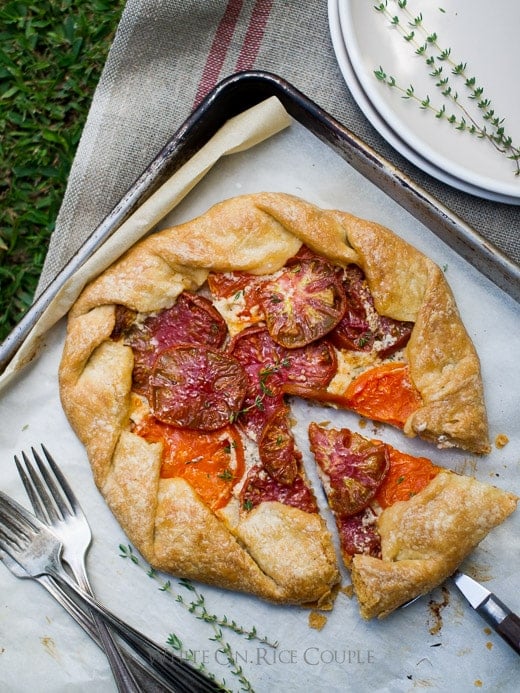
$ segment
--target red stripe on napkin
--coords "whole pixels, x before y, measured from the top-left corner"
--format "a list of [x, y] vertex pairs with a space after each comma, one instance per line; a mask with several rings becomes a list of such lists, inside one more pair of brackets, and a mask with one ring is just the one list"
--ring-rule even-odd
[[253, 9], [250, 22], [247, 30], [243, 45], [236, 64], [236, 71], [251, 69], [254, 65], [254, 63], [258, 54], [272, 6], [272, 0], [257, 0]]
[[243, 0], [229, 0], [224, 14], [218, 26], [203, 72], [197, 91], [194, 106], [198, 104], [210, 89], [214, 87], [217, 81], [238, 20], [241, 9], [243, 4]]

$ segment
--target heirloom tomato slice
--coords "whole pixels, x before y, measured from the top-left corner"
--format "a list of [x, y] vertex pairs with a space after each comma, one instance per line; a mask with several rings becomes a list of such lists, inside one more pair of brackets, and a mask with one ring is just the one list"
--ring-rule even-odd
[[294, 349], [287, 349], [276, 343], [264, 327], [255, 326], [247, 328], [234, 337], [229, 346], [229, 351], [241, 364], [247, 374], [248, 386], [241, 413], [238, 421], [253, 439], [257, 440], [266, 422], [282, 405], [284, 393], [311, 398], [318, 396], [325, 389], [336, 372], [337, 364], [335, 352], [331, 345], [325, 340]]
[[373, 306], [373, 300], [362, 270], [355, 265], [350, 265], [344, 270], [343, 287], [346, 299], [346, 306], [343, 316], [331, 333], [329, 338], [336, 348], [358, 351], [370, 351], [374, 341], [374, 335], [371, 329], [368, 313], [371, 308], [375, 316]]
[[349, 385], [342, 399], [346, 406], [362, 416], [387, 423], [402, 428], [410, 415], [420, 407], [423, 400], [410, 379], [409, 369], [407, 363], [385, 363], [364, 372]]
[[346, 308], [346, 301], [339, 270], [326, 261], [316, 258], [293, 263], [287, 266], [274, 278], [265, 284], [261, 296], [261, 303], [265, 316], [267, 328], [274, 341], [287, 348], [303, 347], [330, 332], [341, 319]]
[[280, 347], [273, 342], [266, 329], [261, 327], [249, 327], [244, 330], [234, 337], [229, 346], [229, 353], [240, 362], [247, 376], [247, 387], [242, 409], [237, 421], [252, 440], [258, 440], [267, 420], [283, 404], [283, 384], [286, 378], [285, 373], [288, 369], [288, 364], [283, 355], [279, 353]]
[[179, 428], [165, 424], [152, 417], [146, 417], [133, 431], [150, 442], [159, 442], [163, 445], [161, 473], [162, 478], [182, 477], [186, 480], [209, 507], [213, 510], [223, 507], [229, 501], [235, 483], [241, 479], [245, 471], [245, 462], [243, 446], [239, 433], [234, 426], [229, 425], [217, 431], [203, 432]]
[[297, 508], [307, 513], [316, 513], [318, 509], [315, 497], [302, 475], [298, 475], [291, 485], [283, 484], [277, 480], [272, 478], [261, 465], [256, 465], [249, 471], [240, 494], [242, 509], [247, 511], [251, 510], [262, 502], [274, 501]]
[[177, 298], [175, 304], [171, 307], [149, 315], [141, 321], [135, 323], [136, 313], [120, 305], [116, 310], [116, 324], [112, 335], [115, 340], [123, 335], [124, 344], [132, 348], [134, 356], [133, 389], [143, 395], [148, 396], [149, 376], [158, 353], [179, 343], [199, 344], [218, 349], [222, 347], [227, 335], [227, 326], [220, 314], [206, 298], [184, 290]]
[[347, 565], [351, 562], [353, 554], [363, 554], [376, 557], [380, 557], [381, 553], [381, 541], [380, 536], [377, 530], [376, 520], [376, 516], [369, 506], [363, 510], [352, 516], [337, 516], [336, 519], [342, 554]]
[[289, 408], [284, 405], [277, 409], [264, 426], [259, 442], [259, 455], [264, 467], [270, 476], [284, 485], [289, 485], [293, 483], [298, 474], [302, 457], [301, 453], [297, 450], [289, 422]]
[[375, 496], [389, 468], [389, 462], [384, 445], [367, 440], [361, 436], [346, 429], [327, 429], [313, 422], [309, 426], [309, 435], [310, 447], [320, 468], [327, 478], [327, 496], [330, 507], [337, 515], [346, 517], [354, 515], [364, 509]]
[[382, 359], [386, 358], [406, 345], [410, 337], [414, 323], [397, 320], [379, 314], [376, 310], [371, 292], [362, 270], [357, 265], [350, 265], [344, 270], [343, 283], [346, 300], [346, 308], [343, 316], [337, 326], [333, 329], [328, 338], [337, 348], [355, 351], [363, 351], [367, 352], [375, 350]]
[[427, 458], [411, 456], [396, 449], [386, 443], [387, 452], [390, 462], [390, 467], [387, 474], [376, 495], [376, 499], [382, 508], [388, 507], [398, 501], [408, 500], [424, 488], [442, 469], [434, 464]]
[[218, 351], [198, 345], [178, 345], [165, 350], [156, 357], [150, 379], [151, 403], [153, 413], [160, 421], [180, 427], [203, 430], [215, 430], [226, 425], [237, 416], [245, 396], [247, 385], [247, 377], [240, 363], [233, 357]]

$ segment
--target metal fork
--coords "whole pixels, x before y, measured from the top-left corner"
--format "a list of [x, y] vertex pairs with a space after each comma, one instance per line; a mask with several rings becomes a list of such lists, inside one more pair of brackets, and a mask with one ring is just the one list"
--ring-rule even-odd
[[[85, 558], [92, 540], [92, 536], [89, 524], [71, 488], [46, 448], [42, 444], [42, 449], [48, 464], [54, 475], [54, 479], [38, 453], [31, 447], [33, 456], [40, 472], [39, 476], [24, 451], [22, 455], [26, 470], [16, 455], [14, 458], [17, 468], [36, 515], [40, 520], [48, 525], [63, 544], [63, 558], [69, 566], [77, 583], [84, 591], [93, 596], [93, 592], [86, 573]], [[122, 656], [117, 643], [100, 617], [93, 613], [92, 617], [97, 628], [100, 640], [110, 665], [118, 690], [124, 693], [139, 693], [139, 687], [131, 671]]]
[[[52, 595], [56, 600], [75, 620], [100, 648], [104, 649], [99, 637], [98, 630], [92, 618], [91, 613], [79, 607], [77, 603], [67, 595], [61, 586], [51, 576], [43, 575], [33, 578]], [[123, 656], [132, 670], [141, 690], [147, 693], [173, 693], [173, 688], [158, 679], [156, 675], [134, 657], [130, 652], [122, 651]], [[19, 563], [6, 553], [0, 550], [0, 559], [13, 575], [19, 578], [31, 578]]]
[[0, 550], [5, 552], [21, 566], [30, 578], [35, 578], [44, 575], [50, 575], [85, 606], [96, 612], [122, 636], [135, 650], [172, 684], [178, 693], [201, 693], [219, 691], [220, 687], [203, 674], [192, 667], [189, 663], [158, 645], [123, 621], [78, 587], [71, 578], [61, 562], [62, 544], [46, 525], [16, 502], [0, 491]]

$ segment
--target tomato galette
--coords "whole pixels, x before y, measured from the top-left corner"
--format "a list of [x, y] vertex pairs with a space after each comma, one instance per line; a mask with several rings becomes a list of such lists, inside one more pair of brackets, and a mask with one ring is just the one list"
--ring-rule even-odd
[[[293, 434], [292, 402], [296, 396], [398, 427], [407, 436], [419, 436], [441, 448], [458, 447], [481, 455], [489, 451], [488, 431], [478, 359], [441, 270], [430, 260], [386, 228], [339, 211], [327, 211], [287, 194], [263, 193], [225, 200], [194, 220], [148, 236], [85, 288], [71, 311], [60, 371], [61, 398], [68, 418], [86, 448], [96, 484], [132, 542], [155, 568], [280, 602], [325, 605], [340, 577], [332, 539], [318, 506]], [[384, 520], [399, 502], [377, 515], [378, 528], [366, 544], [343, 545], [361, 595], [369, 582], [365, 558], [386, 566], [399, 558], [385, 556]], [[384, 477], [395, 475], [382, 444], [371, 458], [371, 471], [356, 478], [348, 518], [373, 510]], [[310, 439], [343, 539], [343, 494], [331, 482], [335, 456], [324, 452], [338, 448], [327, 430], [311, 424]], [[406, 504], [412, 508], [428, 489], [438, 488], [439, 498], [444, 498], [440, 480], [449, 479], [450, 503], [465, 498], [462, 477], [438, 471], [426, 460], [418, 473], [429, 484]], [[349, 445], [365, 445], [353, 436]], [[467, 553], [467, 542], [456, 557]]]

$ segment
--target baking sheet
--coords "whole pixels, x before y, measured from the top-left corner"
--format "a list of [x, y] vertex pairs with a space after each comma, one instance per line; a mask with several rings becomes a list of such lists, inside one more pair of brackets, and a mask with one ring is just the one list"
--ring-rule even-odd
[[[222, 159], [181, 203], [162, 225], [186, 221], [226, 197], [263, 190], [292, 192], [322, 207], [340, 208], [385, 224], [443, 266], [467, 327], [481, 358], [492, 440], [498, 433], [506, 433], [511, 442], [482, 460], [461, 452], [439, 451], [384, 426], [359, 428], [359, 418], [346, 412], [334, 413], [301, 401], [296, 404], [297, 434], [310, 476], [315, 479], [304, 436], [304, 420], [324, 418], [383, 439], [414, 454], [428, 455], [436, 462], [519, 493], [520, 434], [517, 415], [519, 384], [517, 361], [520, 327], [517, 304], [413, 217], [298, 123], [251, 149]], [[235, 659], [254, 690], [319, 691], [411, 691], [418, 687], [466, 691], [481, 687], [488, 690], [515, 691], [517, 687], [510, 671], [519, 664], [516, 656], [465, 603], [451, 584], [382, 621], [364, 623], [358, 615], [356, 601], [341, 593], [321, 632], [308, 627], [308, 610], [270, 605], [248, 596], [198, 585], [209, 612], [222, 615], [279, 643], [277, 648], [223, 630]], [[64, 333], [63, 320], [46, 336], [43, 354], [7, 387], [0, 402], [2, 490], [26, 504], [11, 458], [21, 450], [44, 443], [62, 466], [89, 518], [95, 538], [87, 562], [96, 594], [115, 612], [162, 644], [174, 632], [192, 655], [234, 691], [244, 686], [230, 668], [210, 624], [196, 619], [176, 599], [177, 593], [189, 602], [190, 594], [173, 577], [170, 590], [159, 590], [167, 576], [151, 579], [143, 568], [119, 557], [119, 544], [128, 542], [93, 485], [85, 454], [61, 411], [56, 376]], [[34, 582], [18, 580], [0, 567], [0, 679], [3, 691], [116, 690], [103, 656], [63, 610]], [[468, 570], [518, 612], [518, 559], [520, 547], [520, 521], [518, 511], [486, 539], [467, 561]], [[448, 602], [440, 611], [442, 625], [428, 602]], [[324, 499], [315, 485], [321, 504]]]

